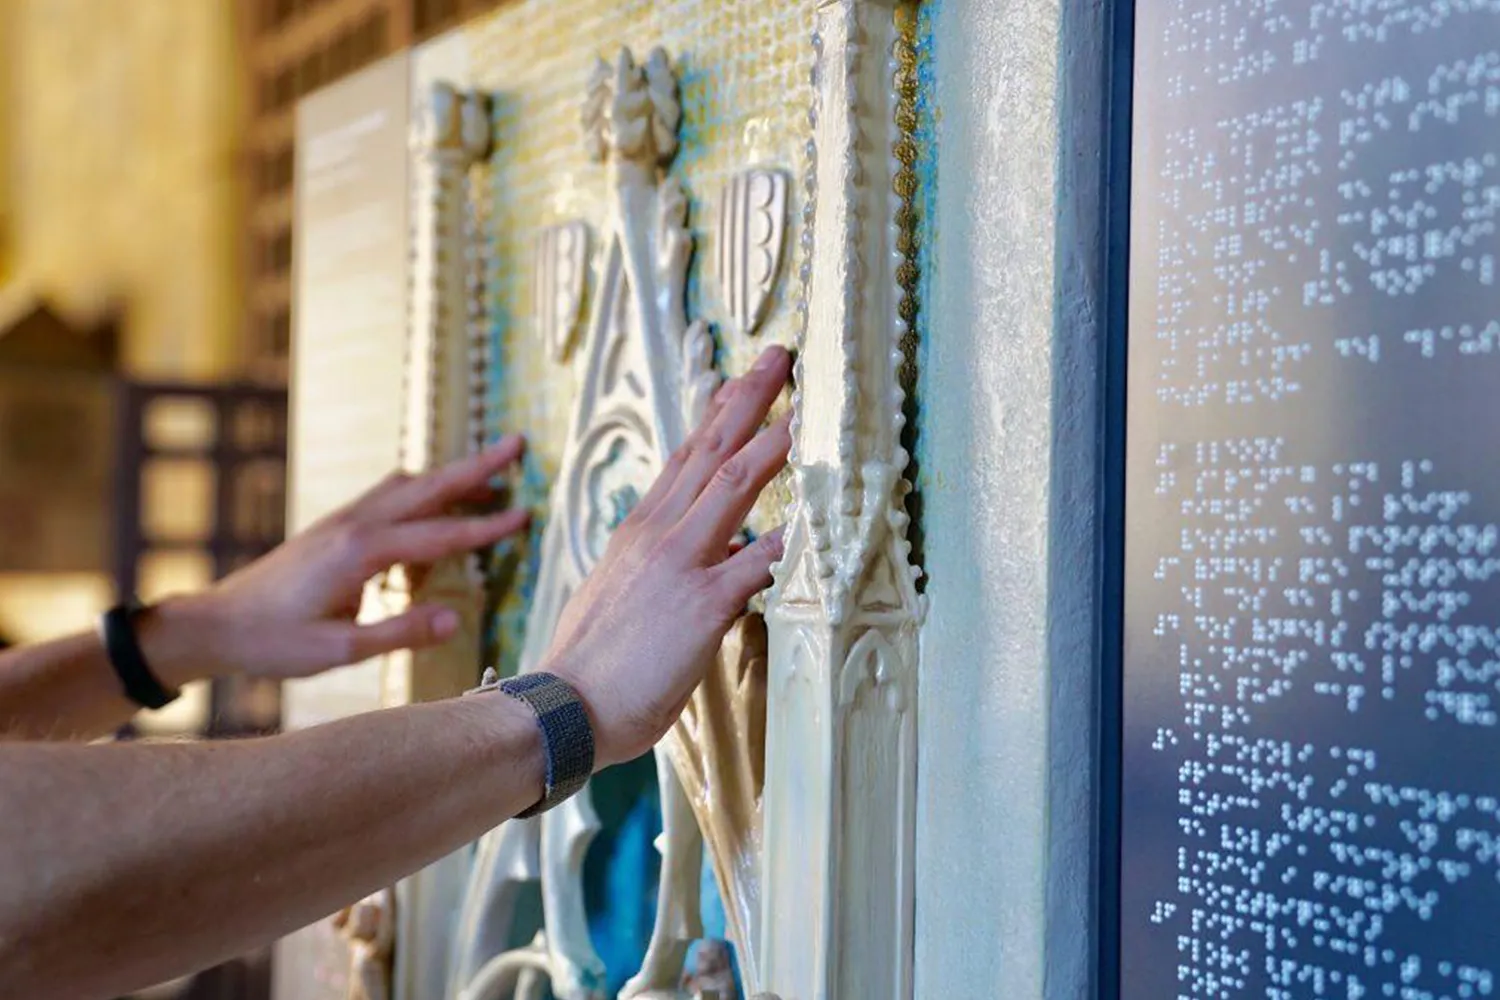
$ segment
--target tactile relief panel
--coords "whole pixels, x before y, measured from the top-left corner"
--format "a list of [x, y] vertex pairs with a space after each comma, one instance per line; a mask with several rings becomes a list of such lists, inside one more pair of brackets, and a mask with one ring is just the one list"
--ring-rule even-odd
[[[683, 181], [690, 198], [689, 224], [697, 243], [687, 292], [689, 319], [704, 318], [713, 325], [722, 371], [732, 375], [744, 371], [764, 345], [793, 342], [796, 334], [795, 277], [801, 265], [800, 239], [812, 66], [813, 0], [527, 0], [502, 7], [466, 27], [474, 84], [494, 93], [495, 151], [489, 165], [492, 196], [486, 208], [492, 244], [490, 290], [499, 350], [490, 406], [494, 432], [520, 430], [529, 434], [532, 450], [550, 480], [557, 469], [575, 385], [572, 367], [550, 359], [534, 317], [531, 252], [540, 229], [574, 217], [588, 222], [596, 255], [608, 193], [605, 167], [586, 158], [579, 120], [586, 82], [596, 57], [611, 59], [623, 44], [643, 60], [653, 46], [663, 46], [677, 67], [683, 112], [679, 151], [669, 169]], [[714, 209], [719, 193], [734, 172], [750, 166], [774, 167], [788, 174], [788, 228], [781, 272], [764, 325], [750, 338], [732, 332], [712, 264], [717, 255]], [[773, 488], [751, 520], [754, 528], [770, 528], [784, 507], [785, 493]]]

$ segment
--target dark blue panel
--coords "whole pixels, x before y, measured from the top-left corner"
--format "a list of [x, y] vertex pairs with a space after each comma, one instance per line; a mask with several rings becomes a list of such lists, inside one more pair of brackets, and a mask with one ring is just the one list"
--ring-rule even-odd
[[1136, 3], [1126, 459], [1119, 927], [1120, 995], [1128, 1000], [1182, 998], [1447, 998], [1500, 996], [1500, 463], [1495, 442], [1500, 406], [1500, 3], [1481, 0], [1140, 0]]

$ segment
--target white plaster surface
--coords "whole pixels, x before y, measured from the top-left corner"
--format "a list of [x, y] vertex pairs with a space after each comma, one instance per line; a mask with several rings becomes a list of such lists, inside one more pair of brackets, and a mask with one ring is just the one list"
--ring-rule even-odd
[[930, 609], [921, 645], [917, 844], [916, 995], [920, 997], [1082, 998], [1088, 993], [1092, 960], [1091, 897], [1095, 408], [1099, 99], [1102, 4], [1030, 0], [940, 0], [935, 10], [936, 99], [940, 108], [934, 260], [926, 310], [931, 317], [922, 371], [921, 470]]

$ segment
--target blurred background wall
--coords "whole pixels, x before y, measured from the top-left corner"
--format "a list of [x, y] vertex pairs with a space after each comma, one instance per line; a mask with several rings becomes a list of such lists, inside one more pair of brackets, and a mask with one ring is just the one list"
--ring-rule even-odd
[[237, 363], [240, 338], [238, 206], [241, 200], [239, 159], [243, 113], [232, 4], [194, 0], [133, 0], [126, 4], [93, 0], [6, 0], [1, 27], [7, 71], [0, 111], [6, 163], [0, 176], [7, 229], [6, 302], [42, 297], [73, 320], [87, 323], [124, 301], [121, 360], [132, 374], [195, 378], [223, 377]]
[[[115, 358], [119, 374], [132, 378], [203, 380], [231, 377], [243, 362], [240, 213], [243, 200], [239, 151], [243, 127], [239, 62], [235, 56], [234, 5], [200, 0], [5, 0], [0, 12], [0, 332], [44, 307], [81, 334], [113, 326], [119, 341], [102, 352]], [[0, 631], [13, 640], [35, 640], [85, 627], [113, 596], [106, 572], [12, 572], [0, 565]]]

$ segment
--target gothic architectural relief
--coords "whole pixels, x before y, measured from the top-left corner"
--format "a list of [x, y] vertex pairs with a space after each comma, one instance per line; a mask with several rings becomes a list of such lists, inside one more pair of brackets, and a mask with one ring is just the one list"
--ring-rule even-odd
[[914, 189], [910, 102], [916, 84], [913, 51], [896, 4], [879, 0], [835, 0], [817, 9], [814, 132], [803, 234], [809, 250], [802, 278], [805, 325], [798, 362], [793, 455], [794, 489], [785, 550], [767, 606], [769, 676], [759, 988], [783, 997], [837, 1000], [907, 1000], [912, 996], [913, 886], [917, 633], [924, 609], [906, 535], [907, 455], [901, 444], [904, 397], [898, 377], [914, 308], [911, 217]]
[[[914, 62], [907, 5], [891, 0], [832, 0], [817, 7], [816, 67], [802, 224], [801, 316], [787, 547], [764, 613], [738, 622], [710, 675], [656, 752], [663, 825], [658, 910], [644, 962], [621, 996], [683, 998], [719, 992], [723, 969], [683, 978], [688, 946], [701, 936], [700, 875], [706, 857], [719, 887], [746, 994], [837, 1000], [911, 1000], [917, 633], [924, 612], [907, 532], [902, 366], [915, 312]], [[676, 154], [681, 113], [672, 66], [660, 49], [640, 64], [625, 49], [589, 75], [581, 114], [585, 147], [605, 176], [610, 196], [604, 219], [568, 220], [541, 232], [530, 257], [535, 331], [548, 356], [561, 362], [576, 350], [578, 389], [548, 507], [519, 669], [539, 668], [564, 605], [602, 555], [609, 537], [695, 423], [718, 382], [710, 330], [684, 308], [693, 243], [685, 191], [666, 169]], [[459, 915], [445, 946], [446, 969], [412, 996], [468, 1000], [603, 999], [606, 969], [591, 940], [582, 865], [600, 824], [587, 790], [548, 814], [502, 824], [434, 882]], [[417, 270], [410, 411], [430, 416], [405, 435], [409, 465], [474, 445], [473, 391], [456, 389], [484, 363], [482, 277], [468, 177], [487, 136], [465, 137], [462, 95], [438, 88], [420, 150]], [[719, 283], [727, 335], [752, 337], [768, 312], [782, 263], [790, 196], [787, 174], [756, 166], [733, 174], [717, 197], [714, 254], [704, 271]], [[541, 933], [516, 925], [517, 903], [527, 885], [540, 887]]]
[[[719, 380], [712, 367], [713, 344], [705, 323], [687, 321], [684, 300], [692, 242], [687, 226], [687, 196], [663, 171], [676, 153], [680, 111], [672, 69], [663, 50], [654, 51], [642, 66], [624, 49], [612, 63], [599, 62], [588, 81], [582, 118], [585, 144], [593, 160], [604, 163], [611, 195], [609, 215], [600, 228], [602, 253], [590, 318], [583, 337], [579, 387], [542, 542], [541, 564], [521, 658], [522, 671], [539, 666], [563, 606], [602, 555], [612, 529], [623, 519], [700, 416]], [[486, 835], [478, 845], [454, 943], [447, 994], [477, 1000], [521, 995], [521, 970], [544, 973], [554, 996], [574, 1000], [602, 995], [605, 969], [590, 940], [582, 883], [583, 858], [599, 824], [587, 791], [537, 818], [512, 821]], [[703, 848], [691, 803], [664, 745], [657, 758], [663, 812], [662, 867], [658, 915], [643, 966], [622, 992], [626, 996], [676, 996], [688, 947], [702, 932], [697, 900]], [[541, 883], [544, 931], [527, 949], [507, 950], [517, 890], [529, 880]], [[552, 302], [538, 305], [555, 325], [547, 345], [555, 352], [566, 341], [564, 299], [553, 277], [546, 280]]]

